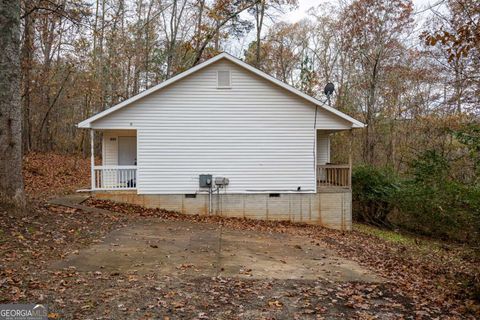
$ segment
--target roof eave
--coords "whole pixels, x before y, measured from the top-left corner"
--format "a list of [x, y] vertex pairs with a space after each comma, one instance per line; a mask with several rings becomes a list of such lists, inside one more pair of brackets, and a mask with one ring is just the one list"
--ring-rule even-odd
[[78, 129], [79, 128], [91, 128], [91, 122], [87, 120], [85, 120], [81, 122], [76, 125]]
[[367, 127], [367, 125], [362, 123], [356, 124], [357, 123], [352, 123], [352, 129], [363, 128]]

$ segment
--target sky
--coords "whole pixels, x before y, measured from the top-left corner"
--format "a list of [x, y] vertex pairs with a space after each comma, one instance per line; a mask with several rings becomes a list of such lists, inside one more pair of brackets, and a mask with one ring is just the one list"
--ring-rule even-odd
[[[307, 16], [307, 12], [309, 8], [318, 6], [319, 4], [324, 3], [331, 2], [327, 0], [298, 0], [299, 5], [297, 9], [293, 11], [287, 13], [280, 17], [279, 18], [284, 21], [291, 22], [296, 22]], [[419, 11], [427, 8], [431, 5], [435, 4], [439, 0], [413, 0], [413, 1], [415, 7], [415, 11]]]
[[[293, 23], [299, 21], [308, 16], [307, 11], [313, 7], [317, 7], [321, 4], [337, 4], [339, 0], [298, 0], [298, 5], [297, 9], [281, 14], [275, 14], [275, 21], [268, 19], [265, 22], [266, 29], [265, 27], [262, 33], [265, 35], [268, 31], [269, 27], [275, 23], [273, 22], [283, 21]], [[254, 30], [251, 30], [249, 34], [238, 41], [239, 40], [230, 41], [225, 45], [224, 50], [238, 57], [242, 57], [244, 52], [248, 46], [249, 43], [254, 40], [255, 35]], [[414, 4], [414, 12], [420, 12], [420, 14], [415, 15], [417, 26], [422, 26], [424, 19], [429, 13], [426, 9], [439, 3], [440, 0], [412, 0]], [[248, 13], [244, 12], [245, 18], [248, 16]]]

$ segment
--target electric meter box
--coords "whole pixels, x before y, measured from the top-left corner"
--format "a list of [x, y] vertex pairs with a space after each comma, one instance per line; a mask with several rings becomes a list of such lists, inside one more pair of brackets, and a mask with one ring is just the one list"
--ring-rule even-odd
[[215, 180], [215, 185], [222, 186], [227, 186], [229, 183], [229, 179], [225, 177], [216, 177]]
[[210, 188], [212, 185], [212, 179], [213, 179], [211, 174], [202, 174], [200, 175], [199, 176], [199, 187], [204, 188]]

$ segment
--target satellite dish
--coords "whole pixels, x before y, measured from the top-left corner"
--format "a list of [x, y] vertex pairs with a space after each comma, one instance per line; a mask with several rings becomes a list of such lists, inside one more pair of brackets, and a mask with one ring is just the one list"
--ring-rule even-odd
[[334, 84], [330, 82], [328, 83], [327, 84], [324, 89], [324, 92], [327, 97], [330, 97], [333, 93], [335, 89]]
[[333, 93], [335, 89], [334, 84], [330, 82], [325, 86], [324, 91], [324, 92], [327, 97], [329, 107], [330, 105], [331, 107], [331, 102], [330, 98]]

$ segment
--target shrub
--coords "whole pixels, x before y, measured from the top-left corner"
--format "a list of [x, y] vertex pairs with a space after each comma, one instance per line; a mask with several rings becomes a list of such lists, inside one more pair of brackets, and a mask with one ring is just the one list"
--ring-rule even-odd
[[411, 178], [404, 181], [397, 195], [397, 200], [395, 205], [403, 216], [399, 216], [399, 223], [406, 227], [415, 231], [438, 237], [470, 241], [478, 238], [478, 212], [480, 203], [478, 187], [467, 185], [449, 178], [449, 165], [447, 159], [434, 150], [427, 150], [411, 163]]
[[399, 211], [397, 215], [396, 224], [415, 232], [445, 238], [465, 238], [462, 235], [468, 225], [469, 218], [472, 217], [465, 205], [465, 189], [460, 185], [454, 182], [447, 181], [443, 184], [437, 186], [419, 183], [413, 180], [409, 180], [403, 184], [399, 191], [396, 206]]
[[354, 209], [354, 218], [355, 220], [380, 226], [388, 226], [389, 223], [387, 219], [388, 215], [394, 207], [395, 202], [394, 200], [399, 187], [399, 180], [392, 170], [385, 168], [378, 169], [371, 166], [361, 166], [354, 168], [352, 174], [352, 182]]
[[468, 184], [457, 181], [449, 176], [450, 165], [447, 159], [437, 152], [432, 150], [428, 150], [418, 156], [410, 165], [409, 176], [401, 178], [388, 168], [377, 168], [370, 166], [364, 166], [356, 167], [352, 174], [354, 213], [355, 220], [379, 226], [395, 226], [415, 232], [432, 236], [471, 242], [478, 242], [480, 238], [480, 184]]

